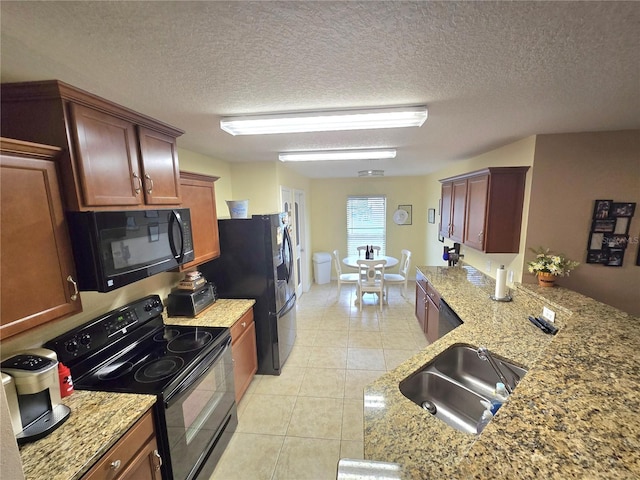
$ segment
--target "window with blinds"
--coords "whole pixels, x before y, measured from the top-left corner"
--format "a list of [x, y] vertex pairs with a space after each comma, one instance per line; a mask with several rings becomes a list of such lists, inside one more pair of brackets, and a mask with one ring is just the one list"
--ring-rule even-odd
[[383, 195], [372, 195], [368, 196], [349, 196], [347, 200], [347, 243], [348, 255], [358, 255], [357, 247], [364, 245], [376, 245], [381, 247], [380, 254], [385, 256], [386, 248], [386, 197]]

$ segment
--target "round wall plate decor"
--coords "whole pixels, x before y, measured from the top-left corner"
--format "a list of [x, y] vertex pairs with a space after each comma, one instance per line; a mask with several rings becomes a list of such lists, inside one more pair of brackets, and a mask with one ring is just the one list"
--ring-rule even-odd
[[397, 225], [401, 225], [405, 223], [406, 222], [408, 218], [408, 214], [405, 210], [399, 209], [398, 209], [394, 212], [393, 216], [393, 220]]

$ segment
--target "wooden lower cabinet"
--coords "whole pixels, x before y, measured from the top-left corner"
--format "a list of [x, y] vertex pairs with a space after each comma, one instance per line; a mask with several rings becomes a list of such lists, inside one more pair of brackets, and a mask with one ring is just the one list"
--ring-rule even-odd
[[161, 468], [162, 460], [158, 452], [156, 437], [153, 420], [152, 410], [149, 410], [82, 478], [82, 480], [161, 480]]
[[257, 349], [253, 309], [249, 309], [231, 328], [232, 348], [232, 355], [234, 367], [234, 378], [236, 398], [236, 402], [239, 402], [249, 386], [257, 370], [258, 365], [257, 358]]
[[[76, 276], [69, 234], [63, 208], [62, 195], [56, 168], [56, 158], [60, 152], [59, 148], [2, 138], [0, 162], [0, 198], [1, 219], [0, 230], [2, 250], [0, 273], [1, 322], [0, 339], [4, 339], [50, 321], [81, 312], [82, 306], [75, 284]], [[33, 289], [36, 285], [38, 294], [34, 296]]]
[[439, 337], [439, 309], [440, 297], [438, 293], [428, 281], [424, 275], [419, 270], [416, 274], [416, 295], [415, 314], [419, 324], [427, 339], [431, 343], [435, 342]]

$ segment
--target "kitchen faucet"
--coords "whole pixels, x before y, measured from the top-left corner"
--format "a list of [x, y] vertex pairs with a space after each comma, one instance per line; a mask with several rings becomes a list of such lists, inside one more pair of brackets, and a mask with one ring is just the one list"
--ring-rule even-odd
[[493, 357], [487, 348], [480, 346], [477, 351], [478, 357], [483, 360], [488, 361], [493, 369], [500, 379], [505, 386], [505, 388], [509, 394], [512, 394], [514, 386], [512, 387], [500, 369], [498, 365]]

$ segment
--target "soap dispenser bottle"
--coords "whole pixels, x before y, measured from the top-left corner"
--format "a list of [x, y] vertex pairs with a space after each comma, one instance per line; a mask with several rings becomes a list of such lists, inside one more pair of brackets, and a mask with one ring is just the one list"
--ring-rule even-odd
[[492, 420], [493, 416], [492, 410], [492, 406], [491, 402], [481, 401], [481, 404], [486, 408], [476, 426], [477, 434], [480, 434], [489, 422]]

